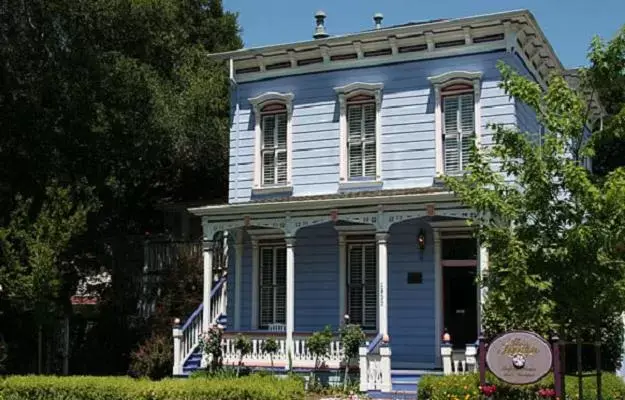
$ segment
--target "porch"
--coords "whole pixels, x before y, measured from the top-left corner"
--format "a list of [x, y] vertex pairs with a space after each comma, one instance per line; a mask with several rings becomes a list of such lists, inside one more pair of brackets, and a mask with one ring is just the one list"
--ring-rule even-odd
[[[291, 353], [291, 369], [312, 368], [315, 361], [305, 346], [311, 334], [329, 324], [336, 333], [346, 314], [365, 329], [370, 342], [365, 355], [372, 363], [355, 362], [361, 370], [368, 367], [367, 375], [374, 369], [441, 369], [442, 365], [440, 349], [443, 328], [451, 324], [462, 347], [472, 335], [477, 337], [480, 292], [466, 280], [447, 278], [452, 292], [457, 291], [463, 282], [472, 288], [461, 292], [466, 301], [445, 292], [444, 276], [457, 274], [446, 274], [444, 266], [472, 268], [474, 274], [486, 266], [486, 257], [471, 237], [465, 222], [471, 214], [446, 193], [425, 194], [420, 193], [304, 202], [299, 201], [206, 207], [192, 210], [203, 217], [205, 292], [203, 306], [179, 330], [181, 348], [176, 357], [175, 375], [183, 372], [183, 365], [197, 346], [197, 337], [209, 324], [225, 317], [224, 362], [228, 364], [238, 363], [239, 357], [232, 344], [235, 333], [243, 333], [252, 340], [253, 352], [242, 359], [245, 366], [265, 368], [271, 365], [270, 357], [261, 350], [266, 337], [272, 337], [279, 343], [279, 351], [273, 358], [274, 368], [288, 368]], [[214, 277], [212, 239], [221, 231], [228, 231], [228, 274]], [[338, 337], [333, 342], [324, 366], [329, 369], [339, 368], [344, 358]], [[462, 311], [465, 323], [453, 321], [452, 305]], [[473, 333], [468, 335], [462, 325], [472, 326]], [[381, 360], [383, 353], [388, 359], [388, 366]]]

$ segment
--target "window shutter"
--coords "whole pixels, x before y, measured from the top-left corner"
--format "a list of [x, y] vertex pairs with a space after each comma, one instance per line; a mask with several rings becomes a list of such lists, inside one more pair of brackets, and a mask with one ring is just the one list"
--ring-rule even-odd
[[277, 153], [277, 179], [276, 183], [283, 183], [283, 184], [287, 182], [287, 155], [286, 151], [282, 150]]
[[273, 323], [273, 248], [261, 248], [260, 281], [260, 326], [263, 327]]
[[275, 115], [266, 115], [262, 117], [262, 122], [263, 143], [262, 145], [263, 149], [268, 149], [273, 148], [275, 144], [274, 141], [275, 119]]
[[262, 153], [263, 159], [263, 184], [273, 184], [275, 181], [275, 157], [273, 151], [266, 151]]
[[377, 322], [377, 257], [375, 244], [368, 244], [364, 246], [364, 303], [365, 303], [363, 319], [363, 326], [368, 327], [375, 327]]
[[464, 170], [469, 162], [471, 143], [474, 139], [475, 126], [474, 117], [474, 97], [472, 93], [470, 94], [465, 94], [460, 96], [461, 103], [460, 112], [460, 117], [462, 133], [462, 141], [460, 170]]
[[362, 176], [363, 164], [363, 159], [362, 155], [363, 149], [361, 143], [349, 143], [349, 177], [355, 177]]
[[277, 147], [282, 149], [286, 149], [287, 135], [287, 116], [284, 112], [283, 114], [276, 114], [276, 129], [277, 143]]
[[364, 140], [371, 141], [375, 141], [376, 137], [376, 112], [374, 103], [363, 104], [364, 112]]
[[355, 324], [363, 324], [363, 318], [362, 318], [364, 306], [363, 302], [362, 289], [363, 274], [362, 273], [362, 259], [363, 261], [362, 247], [358, 245], [353, 245], [349, 247], [348, 262], [348, 291], [348, 310], [351, 322]]
[[348, 140], [349, 142], [361, 140], [362, 116], [362, 105], [352, 105], [347, 108], [348, 132]]
[[275, 277], [275, 310], [274, 323], [286, 323], [286, 249], [283, 247], [275, 248], [276, 252]]
[[366, 143], [364, 146], [364, 175], [367, 177], [375, 178], [376, 174], [376, 143]]

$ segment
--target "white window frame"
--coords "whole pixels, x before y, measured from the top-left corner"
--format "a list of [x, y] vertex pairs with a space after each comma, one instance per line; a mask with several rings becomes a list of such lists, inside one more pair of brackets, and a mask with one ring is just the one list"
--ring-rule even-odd
[[[340, 133], [339, 138], [340, 147], [339, 156], [340, 160], [339, 169], [339, 188], [362, 187], [371, 185], [376, 186], [381, 185], [382, 181], [381, 170], [381, 107], [383, 83], [368, 83], [356, 82], [343, 86], [334, 88], [339, 100], [340, 115], [339, 119]], [[376, 170], [375, 179], [349, 180], [348, 151], [348, 132], [347, 109], [349, 99], [360, 95], [364, 95], [373, 97], [375, 102], [376, 116], [375, 138], [376, 146]]]
[[451, 86], [459, 84], [471, 85], [473, 87], [474, 103], [474, 128], [476, 145], [479, 146], [481, 139], [481, 84], [482, 72], [457, 71], [452, 71], [428, 78], [434, 88], [435, 100], [435, 148], [436, 160], [435, 168], [436, 176], [445, 175], [444, 162], [443, 133], [444, 129], [442, 97], [445, 88]]
[[[255, 119], [253, 183], [252, 190], [253, 194], [259, 194], [278, 193], [292, 191], [292, 125], [293, 103], [294, 94], [290, 93], [267, 92], [258, 96], [248, 99], [253, 108]], [[286, 108], [287, 120], [286, 149], [287, 157], [287, 176], [286, 183], [280, 184], [263, 185], [262, 173], [263, 169], [262, 150], [262, 123], [263, 115], [262, 111], [263, 107], [273, 103], [283, 104]]]
[[[258, 253], [258, 274], [257, 281], [253, 283], [258, 286], [257, 294], [253, 301], [257, 301], [256, 314], [257, 312], [257, 326], [252, 327], [255, 329], [269, 329], [269, 326], [273, 324], [286, 324], [287, 305], [286, 296], [286, 288], [287, 284], [286, 279], [286, 263], [285, 266], [285, 282], [284, 286], [285, 292], [285, 320], [281, 322], [276, 321], [276, 303], [277, 305], [275, 288], [277, 287], [276, 283], [277, 253], [279, 251], [286, 251], [286, 245], [282, 243], [268, 242], [270, 243], [262, 243], [258, 245], [256, 250]], [[262, 310], [261, 308], [262, 304], [261, 299], [262, 295], [261, 284], [262, 280], [260, 276], [260, 271], [262, 260], [262, 251], [265, 249], [271, 249], [273, 253], [273, 285], [274, 289], [273, 293], [272, 310], [273, 317], [272, 322], [265, 326], [262, 325]], [[285, 261], [286, 259], [286, 253], [285, 255]]]
[[[379, 324], [379, 309], [378, 282], [379, 271], [377, 251], [378, 252], [377, 244], [375, 237], [367, 238], [359, 238], [346, 236], [345, 241], [346, 250], [345, 255], [345, 263], [343, 267], [345, 271], [345, 279], [344, 283], [345, 287], [345, 309], [348, 315], [350, 315], [350, 320], [354, 321], [353, 315], [350, 314], [351, 310], [349, 309], [350, 301], [350, 295], [349, 286], [351, 269], [350, 266], [350, 251], [353, 246], [372, 246], [375, 252], [375, 267], [376, 275], [374, 283], [375, 291], [375, 311], [376, 317], [374, 326], [362, 326], [363, 330], [372, 332], [377, 331]], [[363, 288], [363, 306], [362, 313], [364, 318], [365, 308], [365, 300], [364, 285]], [[364, 269], [362, 272], [363, 277], [365, 276]], [[364, 261], [364, 252], [363, 254], [363, 263]], [[364, 264], [360, 267], [364, 268]]]

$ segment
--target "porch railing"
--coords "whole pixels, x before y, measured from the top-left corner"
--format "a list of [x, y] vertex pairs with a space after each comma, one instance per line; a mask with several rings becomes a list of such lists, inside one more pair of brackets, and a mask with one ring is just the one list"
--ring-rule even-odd
[[[199, 345], [199, 341], [203, 326], [203, 313], [204, 305], [200, 304], [198, 308], [194, 311], [182, 326], [175, 326], [173, 330], [174, 348], [174, 358], [173, 375], [182, 375], [185, 362], [193, 353]], [[210, 319], [212, 323], [217, 323], [222, 315], [226, 315], [227, 301], [226, 287], [227, 275], [224, 275], [220, 280], [215, 283], [210, 293], [211, 311]]]
[[363, 346], [359, 350], [360, 386], [360, 391], [364, 392], [371, 391], [391, 392], [391, 367], [390, 363], [391, 351], [384, 339], [384, 337], [380, 332], [367, 346]]

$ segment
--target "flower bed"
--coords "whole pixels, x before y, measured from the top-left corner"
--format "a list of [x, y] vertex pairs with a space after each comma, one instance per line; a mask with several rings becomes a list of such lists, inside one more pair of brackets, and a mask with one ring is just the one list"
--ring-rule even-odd
[[[469, 400], [481, 398], [516, 400], [540, 400], [555, 399], [555, 392], [553, 388], [553, 377], [549, 375], [537, 383], [523, 386], [513, 386], [501, 382], [489, 374], [488, 379], [489, 384], [483, 387], [479, 386], [479, 376], [475, 374], [466, 374], [468, 375], [426, 376], [420, 379], [418, 399], [423, 400]], [[625, 399], [625, 382], [619, 377], [613, 374], [604, 373], [602, 376], [603, 400], [620, 400]], [[583, 400], [596, 400], [596, 377], [583, 377]], [[579, 400], [577, 377], [567, 376], [565, 382], [567, 399]]]
[[242, 378], [188, 379], [170, 379], [159, 381], [139, 380], [123, 377], [57, 377], [35, 376], [15, 376], [0, 380], [0, 400], [176, 400], [206, 400], [210, 399], [231, 400], [258, 399], [258, 400], [303, 399], [305, 395], [303, 383], [295, 379], [278, 379], [271, 377], [251, 376]]

